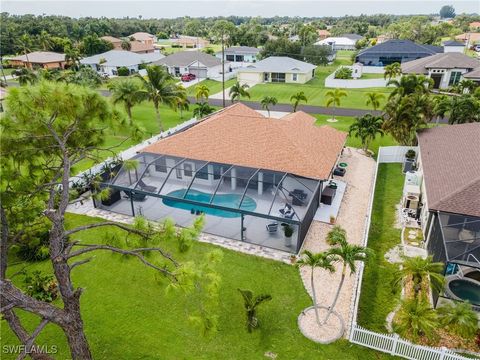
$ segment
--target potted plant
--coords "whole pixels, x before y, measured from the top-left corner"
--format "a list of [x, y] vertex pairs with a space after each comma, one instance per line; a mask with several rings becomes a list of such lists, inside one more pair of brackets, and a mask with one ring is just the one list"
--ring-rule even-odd
[[297, 260], [297, 256], [292, 254], [290, 257], [290, 260], [292, 264], [296, 264]]
[[286, 247], [290, 247], [292, 245], [292, 241], [291, 240], [294, 230], [292, 226], [288, 224], [286, 224], [283, 228], [285, 239], [285, 245]]
[[416, 152], [414, 150], [410, 149], [405, 154], [405, 160], [403, 168], [403, 172], [405, 173], [413, 169], [416, 156]]
[[331, 225], [335, 224], [335, 220], [336, 220], [334, 215], [330, 215], [330, 224], [333, 224]]

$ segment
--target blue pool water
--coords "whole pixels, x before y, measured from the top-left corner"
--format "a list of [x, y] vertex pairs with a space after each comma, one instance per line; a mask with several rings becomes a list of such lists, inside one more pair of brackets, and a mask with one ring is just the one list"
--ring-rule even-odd
[[459, 298], [463, 300], [467, 300], [474, 304], [480, 304], [480, 285], [474, 282], [460, 279], [450, 281], [449, 286], [450, 290]]
[[[220, 217], [231, 218], [240, 217], [242, 214], [203, 206], [195, 205], [183, 202], [179, 200], [167, 199], [161, 199], [165, 205], [181, 209], [189, 210], [193, 209], [206, 213], [206, 214]], [[231, 208], [238, 208], [241, 199], [241, 195], [235, 194], [216, 194], [215, 198], [212, 204]], [[211, 200], [212, 194], [202, 192], [190, 189], [185, 199], [187, 199], [208, 204]], [[242, 210], [253, 211], [256, 207], [256, 202], [251, 197], [245, 196], [241, 208]], [[171, 197], [183, 198], [187, 189], [179, 189], [181, 190], [176, 190], [166, 194]]]

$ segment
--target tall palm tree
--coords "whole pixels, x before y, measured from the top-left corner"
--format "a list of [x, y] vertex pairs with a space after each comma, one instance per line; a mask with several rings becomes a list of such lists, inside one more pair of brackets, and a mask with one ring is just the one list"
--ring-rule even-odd
[[473, 92], [477, 86], [475, 82], [471, 80], [465, 79], [461, 80], [458, 85], [459, 89], [462, 93], [466, 93], [466, 92], [470, 93], [474, 93]]
[[108, 88], [112, 94], [112, 100], [114, 104], [123, 103], [129, 119], [131, 125], [132, 123], [132, 108], [147, 98], [147, 93], [142, 87], [141, 82], [136, 79], [126, 78], [110, 82]]
[[24, 33], [19, 39], [19, 45], [21, 48], [26, 58], [25, 68], [26, 67], [30, 67], [30, 62], [28, 57], [28, 53], [31, 52], [30, 46], [31, 48], [32, 42], [31, 37], [26, 33]]
[[436, 312], [431, 307], [428, 301], [424, 299], [418, 299], [414, 298], [403, 301], [399, 311], [398, 310], [394, 330], [404, 337], [409, 338], [415, 341], [420, 336], [424, 335], [429, 338], [430, 338], [434, 335], [436, 327], [438, 327], [438, 318]]
[[432, 79], [428, 78], [423, 75], [418, 76], [413, 74], [408, 74], [410, 75], [403, 76], [398, 80], [394, 79], [388, 81], [387, 86], [393, 85], [394, 88], [389, 97], [392, 98], [398, 96], [402, 97], [408, 95], [416, 93], [419, 94], [425, 94], [429, 92], [432, 85]]
[[304, 92], [302, 91], [299, 92], [291, 96], [290, 101], [292, 101], [293, 111], [295, 113], [301, 101], [307, 103], [308, 100]]
[[36, 83], [39, 79], [38, 75], [32, 69], [28, 68], [20, 68], [15, 71], [15, 76], [16, 76], [18, 80], [20, 85], [23, 86], [28, 84], [32, 85]]
[[187, 97], [185, 92], [185, 96], [179, 97], [177, 100], [177, 108], [179, 109], [180, 113], [180, 119], [183, 119], [183, 111], [188, 111], [189, 109], [190, 102]]
[[43, 51], [47, 51], [51, 49], [52, 47], [52, 40], [50, 35], [47, 31], [43, 30], [42, 30], [40, 34], [38, 36], [38, 43], [40, 47], [41, 47]]
[[349, 136], [353, 136], [360, 139], [362, 144], [362, 148], [365, 152], [368, 151], [369, 146], [372, 141], [375, 140], [377, 134], [384, 135], [382, 128], [384, 120], [381, 116], [375, 116], [371, 114], [366, 114], [362, 116], [355, 118], [355, 122], [350, 125], [349, 130]]
[[399, 76], [402, 72], [400, 63], [396, 62], [397, 63], [388, 64], [390, 65], [385, 66], [384, 71], [384, 79], [386, 79], [391, 80], [391, 79]]
[[159, 108], [161, 104], [167, 105], [172, 109], [176, 111], [176, 109], [178, 99], [185, 96], [185, 89], [181, 86], [177, 85], [172, 77], [165, 68], [156, 65], [146, 66], [147, 75], [146, 78], [138, 75], [142, 82], [147, 94], [148, 99], [153, 102], [159, 127], [161, 132], [165, 130], [164, 129], [161, 119]]
[[424, 282], [429, 279], [429, 283], [432, 288], [437, 291], [441, 291], [443, 288], [445, 279], [442, 274], [444, 268], [444, 264], [440, 262], [433, 262], [432, 256], [428, 256], [427, 258], [423, 258], [420, 256], [415, 257], [405, 258], [403, 260], [401, 269], [397, 270], [394, 276], [393, 285], [397, 286], [402, 283], [405, 284], [407, 281], [412, 280], [414, 292], [414, 297], [417, 298], [421, 291], [427, 289], [421, 289]]
[[243, 298], [244, 302], [244, 306], [246, 313], [247, 320], [246, 325], [248, 332], [251, 332], [258, 327], [257, 311], [257, 307], [263, 303], [272, 299], [272, 296], [268, 294], [262, 294], [254, 296], [252, 291], [248, 290], [238, 289]]
[[480, 122], [480, 101], [473, 96], [469, 94], [464, 94], [460, 96], [455, 96], [451, 98], [451, 102], [449, 112], [449, 124], [459, 124], [475, 122]]
[[78, 70], [79, 66], [80, 56], [80, 52], [77, 46], [68, 45], [64, 47], [65, 59], [67, 63], [71, 64], [71, 68]]
[[456, 302], [454, 303], [448, 303], [438, 308], [437, 310], [440, 316], [440, 321], [442, 325], [452, 329], [455, 333], [464, 338], [472, 338], [478, 332], [478, 318], [470, 303], [466, 302]]
[[195, 97], [197, 101], [203, 100], [207, 101], [210, 93], [210, 90], [207, 85], [202, 84], [200, 84], [195, 87]]
[[131, 43], [129, 39], [127, 39], [123, 38], [121, 43], [121, 47], [123, 50], [130, 51], [131, 49]]
[[207, 115], [208, 115], [214, 112], [215, 110], [214, 108], [210, 106], [207, 102], [196, 103], [196, 107], [193, 111], [193, 116], [197, 118], [197, 119], [201, 119]]
[[232, 103], [237, 100], [241, 100], [241, 97], [246, 97], [250, 98], [250, 95], [248, 91], [249, 85], [247, 84], [241, 84], [237, 81], [230, 89], [229, 93]]
[[434, 112], [437, 119], [436, 123], [438, 124], [440, 119], [443, 119], [447, 113], [451, 110], [451, 102], [449, 97], [444, 95], [440, 95], [442, 96], [437, 96], [433, 99], [434, 105]]
[[365, 262], [372, 254], [371, 250], [361, 246], [349, 244], [346, 238], [342, 239], [339, 239], [338, 245], [330, 249], [327, 253], [334, 258], [332, 259], [335, 261], [341, 262], [342, 266], [342, 271], [340, 283], [339, 283], [335, 297], [323, 322], [326, 323], [334, 309], [338, 300], [341, 290], [343, 286], [347, 271], [347, 267], [349, 269], [351, 274], [356, 273], [356, 262], [358, 261]]
[[268, 115], [269, 118], [270, 116], [270, 105], [274, 106], [275, 105], [276, 105], [278, 101], [277, 98], [276, 98], [272, 96], [265, 96], [261, 101], [262, 108], [267, 111]]
[[328, 232], [326, 239], [327, 243], [332, 246], [337, 245], [346, 239], [346, 230], [341, 227], [342, 226], [336, 225]]
[[367, 98], [366, 103], [367, 106], [372, 106], [375, 112], [380, 106], [380, 101], [386, 97], [382, 94], [377, 92], [367, 92], [366, 95]]
[[332, 273], [336, 270], [333, 265], [333, 257], [327, 252], [321, 252], [315, 254], [307, 250], [304, 250], [302, 258], [297, 261], [297, 266], [302, 267], [309, 267], [311, 271], [310, 276], [310, 280], [312, 291], [313, 306], [315, 311], [316, 321], [320, 327], [321, 323], [317, 307], [318, 302], [317, 302], [315, 286], [314, 281], [314, 272], [315, 268], [322, 268]]
[[333, 105], [333, 121], [336, 121], [335, 117], [336, 107], [341, 105], [341, 98], [347, 96], [346, 92], [340, 89], [337, 88], [329, 91], [325, 94], [327, 98], [326, 106], [329, 107]]

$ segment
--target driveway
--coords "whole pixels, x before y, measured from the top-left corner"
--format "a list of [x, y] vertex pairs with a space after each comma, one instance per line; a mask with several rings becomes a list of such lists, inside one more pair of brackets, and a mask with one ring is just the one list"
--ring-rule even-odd
[[204, 80], [204, 79], [197, 78], [191, 81], [187, 82], [185, 82], [181, 81], [176, 84], [183, 85], [184, 88], [188, 88], [195, 85]]

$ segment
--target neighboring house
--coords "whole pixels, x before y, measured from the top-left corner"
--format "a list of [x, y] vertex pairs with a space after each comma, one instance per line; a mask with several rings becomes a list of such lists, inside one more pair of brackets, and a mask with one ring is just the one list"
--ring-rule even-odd
[[472, 22], [469, 24], [469, 28], [474, 31], [480, 30], [480, 21], [475, 21], [477, 22]]
[[16, 67], [40, 68], [47, 69], [62, 69], [66, 66], [65, 54], [58, 53], [52, 52], [39, 51], [35, 51], [27, 54], [9, 58], [5, 58], [5, 60], [8, 60], [11, 66]]
[[354, 34], [344, 34], [337, 37], [328, 37], [315, 43], [315, 45], [327, 45], [331, 46], [333, 51], [342, 50], [356, 50], [356, 42], [364, 38], [360, 35]]
[[[198, 214], [204, 214], [204, 232], [236, 240], [289, 252], [295, 254], [299, 252], [321, 199], [320, 193], [323, 186], [328, 184], [346, 140], [347, 134], [328, 126], [317, 126], [315, 118], [301, 111], [285, 115], [281, 120], [266, 117], [241, 103], [236, 103], [195, 123], [188, 128], [159, 140], [146, 147], [133, 158], [138, 165], [135, 171], [125, 167], [119, 170], [113, 181], [101, 184], [99, 188], [108, 187], [112, 190], [110, 199], [102, 201], [95, 200], [95, 206], [103, 209], [128, 215], [140, 214], [151, 221], [169, 217], [178, 226], [190, 226]], [[289, 226], [293, 232], [292, 238], [285, 238], [283, 226]], [[332, 205], [323, 204], [327, 208]]]
[[137, 32], [135, 33], [128, 36], [128, 37], [136, 40], [142, 42], [140, 43], [151, 45], [153, 46], [157, 41], [157, 40], [156, 36], [145, 32]]
[[[246, 66], [251, 63], [255, 63], [260, 52], [260, 50], [254, 47], [240, 46], [233, 47], [229, 47], [224, 50], [225, 57], [225, 61], [229, 61], [233, 68]], [[221, 59], [222, 57], [222, 51], [216, 53], [216, 56]]]
[[423, 58], [403, 63], [401, 66], [403, 74], [422, 74], [431, 78], [434, 82], [433, 88], [438, 89], [446, 88], [458, 84], [461, 80], [461, 79], [474, 70], [478, 71], [480, 68], [480, 61], [461, 53], [448, 52], [430, 56]]
[[118, 68], [123, 67], [128, 68], [131, 74], [138, 72], [140, 64], [148, 64], [161, 59], [165, 56], [159, 53], [153, 53], [139, 54], [128, 51], [120, 50], [111, 50], [104, 53], [81, 59], [79, 63], [90, 66], [99, 73], [110, 75], [118, 75]]
[[237, 70], [237, 78], [240, 83], [260, 83], [264, 82], [287, 83], [294, 83], [303, 84], [312, 79], [315, 75], [316, 66], [312, 64], [288, 57], [272, 56]]
[[192, 48], [201, 49], [209, 46], [210, 42], [209, 41], [199, 37], [180, 35], [176, 38], [170, 40], [178, 46], [184, 48]]
[[327, 30], [317, 30], [317, 32], [319, 40], [323, 40], [329, 37], [330, 37], [331, 33]]
[[[479, 144], [480, 134], [480, 123], [463, 124], [428, 128], [421, 131], [418, 135], [419, 152], [417, 162], [418, 172], [421, 177], [421, 224], [428, 252], [433, 256], [434, 260], [446, 263], [446, 276], [445, 297], [457, 300], [467, 300], [467, 293], [476, 294], [480, 286], [479, 277], [470, 279], [473, 271], [480, 271], [480, 148]], [[452, 291], [451, 281], [456, 279], [463, 288], [463, 292]], [[478, 297], [473, 297], [469, 299], [473, 304], [479, 306]]]
[[422, 58], [443, 52], [443, 48], [437, 46], [417, 44], [409, 40], [398, 40], [389, 40], [385, 42], [360, 51], [355, 58], [355, 62], [359, 62], [368, 66], [385, 66], [397, 62], [402, 63]]
[[386, 43], [385, 42], [392, 39], [390, 35], [384, 34], [380, 35], [376, 38], [376, 44]]
[[468, 47], [480, 43], [480, 32], [467, 32], [469, 33], [465, 33], [455, 36], [455, 39], [459, 41], [463, 41], [466, 45]]
[[449, 53], [453, 52], [460, 53], [464, 53], [465, 48], [465, 44], [463, 42], [459, 42], [454, 40], [449, 40], [451, 41], [446, 41], [441, 45], [443, 45], [444, 53]]
[[[153, 45], [149, 43], [143, 43], [137, 40], [129, 40], [130, 44], [130, 49], [129, 51], [136, 53], [152, 53], [156, 50], [155, 49]], [[104, 36], [100, 38], [106, 41], [112, 43], [114, 51], [115, 50], [123, 50], [122, 46], [123, 40], [121, 39], [110, 36]]]
[[[216, 78], [222, 75], [222, 61], [218, 58], [200, 51], [182, 51], [167, 56], [160, 60], [155, 62], [154, 64], [166, 66], [170, 74], [177, 77], [187, 73], [195, 74], [198, 78]], [[225, 72], [231, 72], [230, 64], [227, 62], [225, 65]]]

